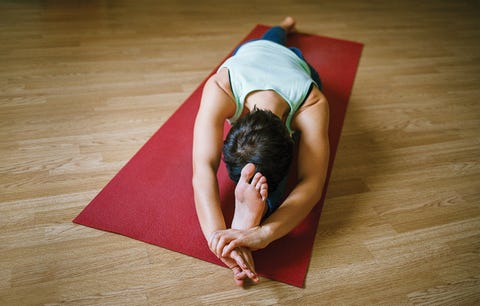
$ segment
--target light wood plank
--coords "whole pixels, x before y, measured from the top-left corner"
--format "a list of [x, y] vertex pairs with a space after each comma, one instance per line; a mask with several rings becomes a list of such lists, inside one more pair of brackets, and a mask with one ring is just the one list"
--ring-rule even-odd
[[[480, 102], [480, 4], [476, 1], [285, 1], [233, 1], [137, 1], [0, 1], [0, 305], [70, 304], [75, 305], [110, 304], [116, 305], [189, 304], [227, 305], [236, 304], [399, 304], [472, 305], [480, 303]], [[256, 23], [273, 25], [288, 14], [297, 18], [300, 31], [358, 41], [365, 43], [321, 220], [318, 228], [305, 290], [265, 279], [247, 289], [235, 288], [228, 269], [114, 234], [75, 225], [70, 221], [79, 213]]]

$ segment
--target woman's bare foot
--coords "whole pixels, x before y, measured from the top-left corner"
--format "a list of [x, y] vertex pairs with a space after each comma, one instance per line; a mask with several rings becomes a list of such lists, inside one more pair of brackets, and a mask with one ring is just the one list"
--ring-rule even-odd
[[288, 16], [280, 23], [280, 25], [281, 27], [286, 30], [287, 33], [291, 33], [296, 31], [295, 27], [296, 23], [296, 22], [292, 17]]
[[235, 210], [231, 228], [234, 229], [249, 229], [260, 224], [261, 219], [266, 211], [266, 199], [268, 195], [268, 186], [266, 178], [260, 173], [255, 173], [255, 165], [250, 163], [242, 169], [241, 176], [235, 190]]

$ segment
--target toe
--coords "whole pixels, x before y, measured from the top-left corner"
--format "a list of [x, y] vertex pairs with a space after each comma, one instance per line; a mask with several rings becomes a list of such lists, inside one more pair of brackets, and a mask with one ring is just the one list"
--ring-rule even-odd
[[260, 194], [263, 201], [265, 201], [267, 199], [268, 195], [268, 185], [269, 184], [265, 183], [261, 185], [260, 190]]
[[[267, 181], [265, 177], [263, 176], [259, 176], [261, 177], [257, 180], [256, 185], [255, 185], [257, 190], [260, 190], [262, 185], [266, 183]], [[252, 183], [253, 185], [253, 180]]]
[[261, 173], [257, 172], [254, 176], [251, 182], [250, 183], [252, 186], [256, 188], [256, 187], [259, 183], [262, 177], [263, 177]]
[[241, 174], [240, 181], [244, 183], [249, 183], [250, 180], [255, 173], [255, 165], [252, 163], [248, 163], [248, 164], [244, 166], [241, 172]]

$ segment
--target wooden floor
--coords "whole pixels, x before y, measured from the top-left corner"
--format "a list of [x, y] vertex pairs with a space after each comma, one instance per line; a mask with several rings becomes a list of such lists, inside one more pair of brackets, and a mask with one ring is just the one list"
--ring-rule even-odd
[[[78, 305], [251, 304], [420, 304], [471, 305], [480, 303], [480, 5], [478, 1], [320, 1], [316, 0], [220, 1], [169, 0], [165, 1], [0, 1], [0, 305], [56, 304], [61, 303]], [[365, 46], [352, 95], [304, 290], [266, 279], [248, 289], [236, 288], [227, 269], [127, 238], [73, 224], [72, 220], [162, 124], [236, 44], [258, 23], [273, 25], [288, 14], [297, 17], [300, 31], [363, 42]]]

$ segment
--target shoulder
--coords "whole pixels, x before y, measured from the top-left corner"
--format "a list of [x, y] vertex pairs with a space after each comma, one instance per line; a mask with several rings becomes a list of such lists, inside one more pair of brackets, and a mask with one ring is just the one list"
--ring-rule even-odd
[[231, 89], [230, 90], [229, 78], [227, 69], [222, 69], [208, 78], [203, 88], [200, 108], [199, 112], [207, 115], [209, 114], [213, 116], [225, 119], [231, 117], [235, 112], [236, 107]]
[[205, 84], [204, 89], [204, 94], [206, 91], [208, 95], [216, 95], [220, 93], [227, 96], [234, 103], [234, 98], [232, 90], [230, 85], [230, 81], [229, 72], [227, 68], [222, 68], [216, 73], [209, 77]]
[[228, 95], [233, 99], [232, 89], [231, 88], [230, 83], [229, 70], [225, 67], [223, 67], [216, 73], [212, 75], [209, 79], [212, 83], [213, 82]]
[[304, 133], [306, 129], [323, 130], [328, 129], [329, 119], [329, 109], [328, 102], [326, 98], [320, 90], [314, 85], [302, 106], [298, 110], [295, 115], [292, 122], [292, 126], [295, 130], [299, 130], [300, 132]]

